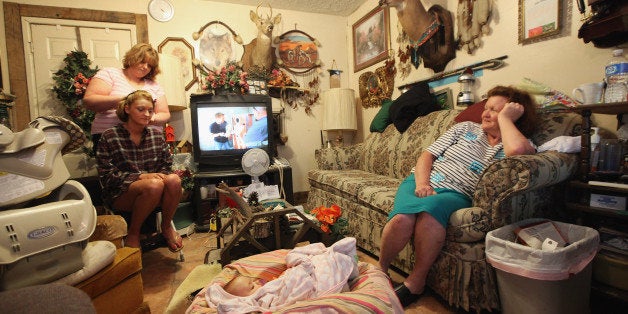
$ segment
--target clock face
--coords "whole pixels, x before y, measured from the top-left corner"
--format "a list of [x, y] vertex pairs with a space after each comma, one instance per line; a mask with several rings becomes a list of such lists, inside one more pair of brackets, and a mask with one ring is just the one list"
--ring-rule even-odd
[[174, 15], [174, 7], [172, 3], [168, 0], [151, 0], [148, 5], [148, 9], [149, 13], [155, 20], [163, 22], [168, 21], [172, 19]]

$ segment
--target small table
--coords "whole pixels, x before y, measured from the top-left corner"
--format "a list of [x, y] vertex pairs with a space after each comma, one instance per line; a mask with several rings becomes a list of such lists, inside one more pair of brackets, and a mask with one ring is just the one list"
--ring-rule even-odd
[[[283, 209], [277, 209], [268, 211], [256, 212], [250, 217], [245, 219], [243, 225], [239, 227], [229, 241], [225, 241], [225, 246], [221, 249], [221, 240], [225, 240], [224, 239], [226, 229], [233, 226], [233, 219], [230, 219], [226, 224], [222, 226], [217, 236], [217, 247], [220, 251], [220, 262], [223, 266], [228, 264], [232, 261], [233, 257], [231, 253], [234, 248], [240, 241], [244, 240], [256, 248], [261, 252], [267, 252], [272, 250], [255, 239], [250, 233], [254, 223], [259, 219], [268, 218], [272, 220], [274, 227], [275, 249], [284, 248], [290, 249], [295, 247], [310, 229], [315, 231], [319, 234], [325, 234], [317, 224], [313, 222], [295, 207], [284, 201], [288, 207]], [[281, 244], [280, 219], [289, 214], [295, 214], [302, 219], [302, 225], [294, 234], [289, 242]], [[208, 263], [212, 250], [206, 254], [205, 263]]]

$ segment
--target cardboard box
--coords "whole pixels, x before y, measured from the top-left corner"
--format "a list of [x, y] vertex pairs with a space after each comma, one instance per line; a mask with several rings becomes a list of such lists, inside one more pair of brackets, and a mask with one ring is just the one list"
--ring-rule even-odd
[[590, 206], [615, 210], [626, 210], [626, 196], [616, 196], [599, 194], [591, 193], [590, 202]]

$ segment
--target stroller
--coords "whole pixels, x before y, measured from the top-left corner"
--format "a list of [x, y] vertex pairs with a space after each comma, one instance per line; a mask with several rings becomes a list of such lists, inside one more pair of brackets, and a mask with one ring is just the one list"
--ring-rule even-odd
[[17, 133], [0, 124], [0, 185], [2, 189], [0, 196], [0, 291], [51, 282], [75, 272], [83, 268], [82, 252], [96, 226], [97, 214], [88, 192], [83, 185], [76, 181], [68, 180], [71, 176], [60, 155], [67, 153], [85, 145], [87, 141], [85, 134], [76, 124], [66, 118], [54, 116], [38, 117], [30, 123], [29, 127]]

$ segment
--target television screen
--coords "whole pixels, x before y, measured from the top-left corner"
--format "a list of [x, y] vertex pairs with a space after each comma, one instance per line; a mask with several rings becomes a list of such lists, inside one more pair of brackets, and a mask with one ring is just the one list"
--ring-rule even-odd
[[194, 154], [195, 160], [199, 165], [201, 171], [208, 170], [237, 169], [241, 168], [241, 157], [248, 149], [255, 148], [263, 149], [271, 156], [273, 141], [272, 108], [269, 96], [253, 95], [192, 95], [190, 104], [192, 123]]

